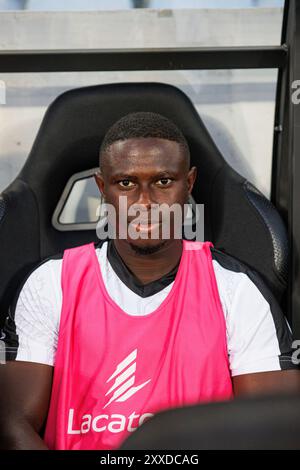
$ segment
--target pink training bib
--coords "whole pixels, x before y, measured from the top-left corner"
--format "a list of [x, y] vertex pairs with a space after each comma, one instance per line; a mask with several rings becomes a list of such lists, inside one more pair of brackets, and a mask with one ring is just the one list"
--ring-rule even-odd
[[210, 250], [211, 242], [183, 242], [183, 251], [177, 274], [171, 290], [160, 306], [152, 313], [142, 316], [128, 315], [113, 301], [106, 289], [93, 243], [64, 251], [62, 274], [63, 302], [51, 400], [45, 434], [45, 440], [50, 449], [102, 449], [109, 450], [118, 448], [124, 439], [147, 419], [161, 410], [204, 402], [229, 399], [232, 395], [232, 384], [230, 375], [227, 350], [225, 321], [219, 297]]

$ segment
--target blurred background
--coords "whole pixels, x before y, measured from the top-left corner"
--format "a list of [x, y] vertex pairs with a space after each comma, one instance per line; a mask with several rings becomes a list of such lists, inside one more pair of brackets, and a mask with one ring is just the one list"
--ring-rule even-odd
[[98, 9], [103, 10], [110, 10], [134, 8], [221, 8], [239, 8], [262, 7], [281, 7], [283, 2], [280, 0], [112, 0], [25, 0], [0, 0], [0, 10], [17, 10], [21, 9], [36, 10], [94, 10]]

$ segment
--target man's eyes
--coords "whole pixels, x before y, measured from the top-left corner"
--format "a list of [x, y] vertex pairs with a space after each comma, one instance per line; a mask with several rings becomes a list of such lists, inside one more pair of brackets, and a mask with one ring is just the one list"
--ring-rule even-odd
[[170, 178], [162, 178], [158, 180], [156, 184], [159, 186], [168, 186], [172, 181], [172, 179]]
[[118, 184], [123, 188], [130, 188], [134, 186], [134, 183], [131, 181], [127, 179], [123, 179], [125, 180], [118, 181]]
[[[118, 180], [118, 185], [125, 189], [133, 188], [133, 187], [137, 184], [132, 181], [128, 179]], [[161, 178], [155, 182], [156, 185], [160, 187], [165, 187], [171, 184], [173, 180], [170, 178], [164, 177], [166, 178]]]

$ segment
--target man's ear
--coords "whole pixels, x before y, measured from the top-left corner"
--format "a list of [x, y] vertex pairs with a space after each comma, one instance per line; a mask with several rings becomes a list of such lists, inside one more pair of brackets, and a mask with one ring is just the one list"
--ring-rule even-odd
[[188, 174], [187, 179], [188, 187], [188, 191], [190, 195], [191, 193], [197, 176], [197, 169], [196, 167], [192, 167], [189, 171]]
[[102, 196], [105, 196], [105, 192], [104, 187], [105, 189], [104, 180], [102, 174], [100, 170], [101, 169], [97, 170], [95, 174], [94, 173], [94, 178], [100, 192]]

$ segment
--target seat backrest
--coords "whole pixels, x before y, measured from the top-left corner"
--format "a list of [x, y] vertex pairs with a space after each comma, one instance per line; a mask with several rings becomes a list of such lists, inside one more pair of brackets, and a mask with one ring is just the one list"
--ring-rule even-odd
[[121, 117], [131, 112], [150, 111], [162, 114], [175, 122], [187, 138], [191, 151], [192, 165], [198, 166], [198, 177], [193, 193], [196, 202], [205, 204], [205, 239], [213, 242], [215, 246], [239, 259], [260, 273], [280, 300], [286, 287], [288, 250], [286, 231], [280, 216], [270, 202], [247, 181], [233, 170], [226, 162], [210, 136], [190, 99], [176, 87], [160, 83], [119, 83], [80, 88], [63, 93], [48, 108], [30, 153], [20, 173], [0, 196], [0, 313], [3, 318], [18, 286], [29, 271], [43, 259], [67, 248], [97, 240], [95, 230], [59, 232], [51, 223], [53, 213], [69, 178], [74, 174], [98, 166], [98, 155], [101, 142], [108, 128]]

